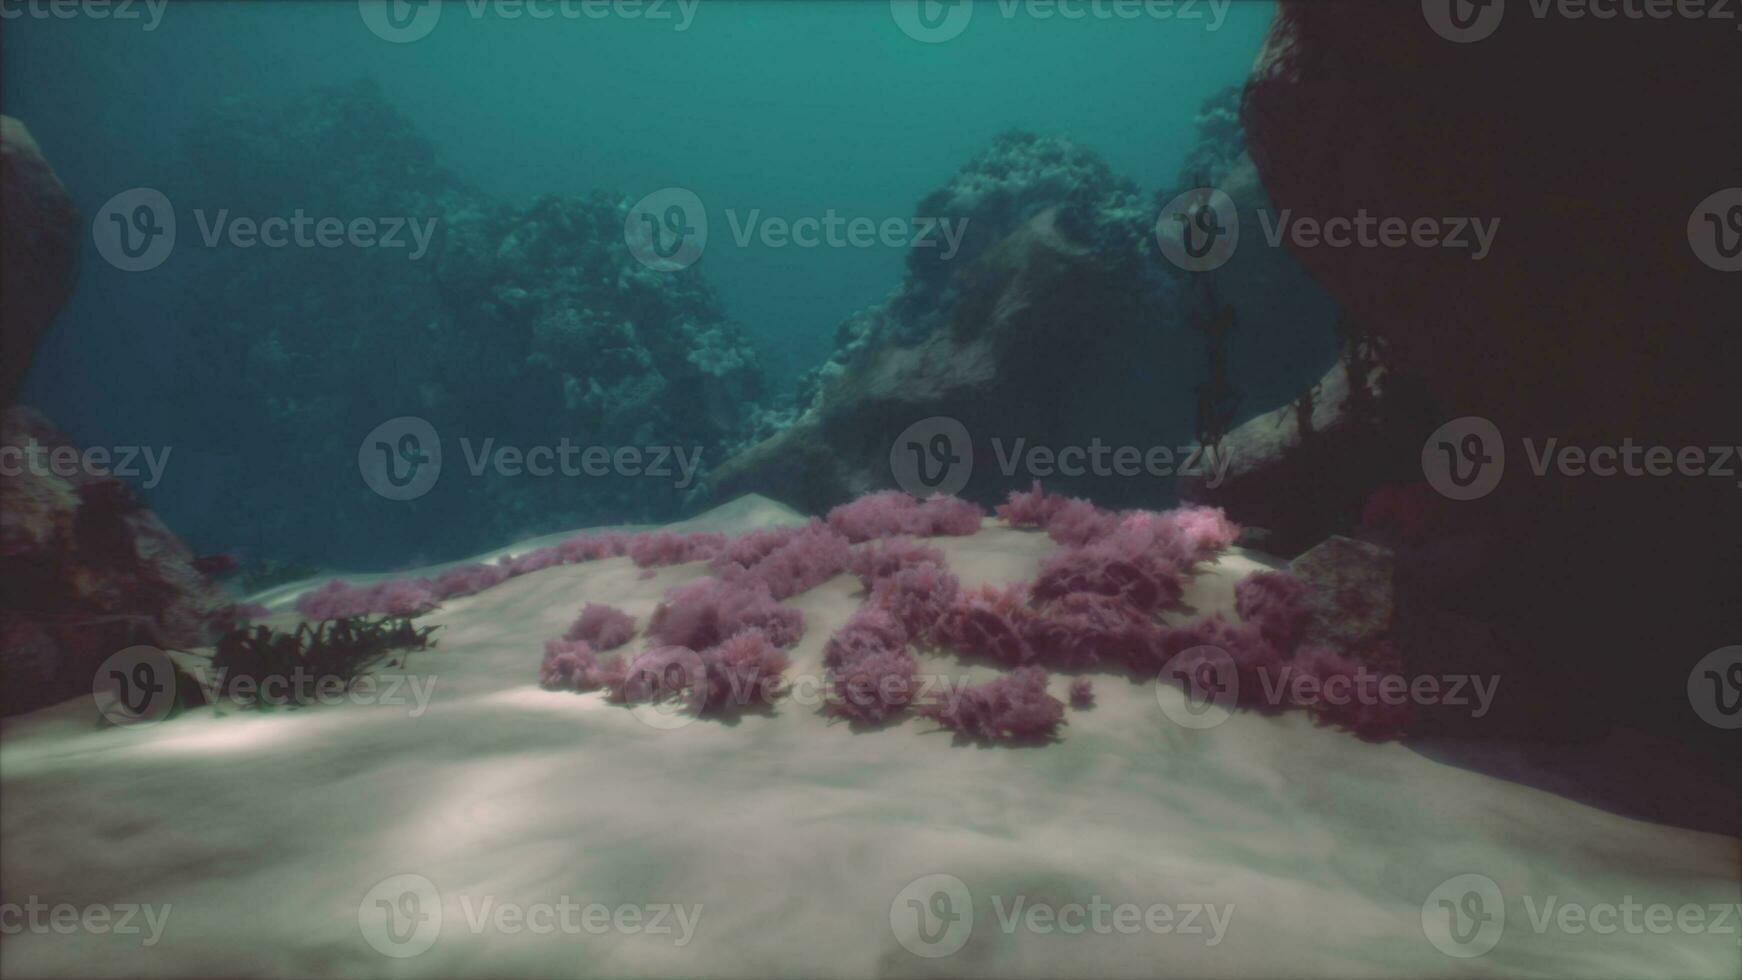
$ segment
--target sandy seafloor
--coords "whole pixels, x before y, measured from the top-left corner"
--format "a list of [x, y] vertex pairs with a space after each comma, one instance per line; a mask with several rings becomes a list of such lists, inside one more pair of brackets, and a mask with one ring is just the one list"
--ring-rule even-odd
[[[1735, 905], [1739, 839], [1639, 822], [1523, 785], [1435, 762], [1401, 744], [1368, 744], [1295, 714], [1239, 714], [1210, 730], [1183, 729], [1162, 710], [1180, 692], [1109, 675], [1096, 677], [1097, 707], [1071, 713], [1060, 742], [1030, 749], [960, 745], [923, 719], [862, 733], [791, 701], [768, 714], [664, 729], [594, 695], [543, 692], [535, 685], [543, 640], [562, 632], [585, 600], [615, 603], [644, 621], [665, 589], [706, 573], [703, 565], [676, 566], [644, 579], [626, 558], [536, 572], [438, 610], [439, 647], [410, 656], [405, 669], [433, 684], [429, 706], [348, 704], [264, 713], [199, 709], [150, 727], [102, 728], [88, 699], [9, 721], [0, 737], [0, 891], [6, 903], [169, 906], [160, 938], [23, 929], [0, 938], [0, 969], [8, 976], [1074, 976], [1523, 976], [1742, 977], [1740, 932], [1574, 931], [1534, 922], [1546, 902]], [[472, 925], [484, 900], [517, 905], [701, 906], [691, 937], [580, 928], [534, 931]], [[1505, 914], [1498, 944], [1481, 956], [1452, 958], [1427, 941], [1422, 907], [1443, 880], [1481, 873], [1501, 887]], [[1178, 927], [1188, 905], [1232, 906], [1222, 938], [1153, 928], [1064, 931], [1002, 922], [1018, 896], [1030, 907], [1102, 902], [1173, 909]], [[908, 951], [894, 931], [906, 885], [936, 873], [958, 877], [972, 898], [971, 929], [944, 934], [954, 953], [931, 958]], [[974, 538], [937, 540], [966, 585], [1027, 579], [1052, 543], [992, 521]], [[423, 952], [391, 958], [373, 948], [385, 920], [358, 913], [397, 875], [420, 875], [436, 889], [442, 911], [412, 940]], [[790, 601], [808, 617], [793, 676], [818, 676], [824, 642], [861, 602], [857, 582], [845, 576]], [[1236, 551], [1198, 577], [1187, 598], [1201, 612], [1232, 607], [1232, 584], [1259, 564]], [[735, 531], [802, 518], [758, 498], [745, 498], [686, 525]], [[950, 673], [991, 674], [939, 656], [926, 665]], [[267, 598], [286, 609], [294, 589]]]

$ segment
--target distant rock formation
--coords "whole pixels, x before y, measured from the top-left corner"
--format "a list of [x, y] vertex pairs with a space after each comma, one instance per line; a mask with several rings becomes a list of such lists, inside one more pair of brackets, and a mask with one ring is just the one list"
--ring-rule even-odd
[[[712, 474], [717, 499], [755, 491], [816, 513], [870, 490], [895, 486], [890, 452], [904, 429], [931, 417], [961, 421], [974, 444], [973, 472], [960, 494], [990, 505], [1042, 475], [1048, 488], [1085, 496], [1105, 505], [1154, 506], [1174, 500], [1174, 485], [1166, 476], [1037, 474], [1009, 457], [1030, 448], [1115, 447], [1185, 449], [1194, 441], [1195, 391], [1204, 371], [1203, 339], [1185, 326], [1178, 272], [1160, 257], [1155, 231], [1160, 209], [1178, 190], [1165, 191], [1151, 204], [1092, 151], [1061, 139], [1007, 132], [917, 207], [917, 215], [965, 221], [969, 232], [961, 255], [947, 262], [932, 249], [910, 252], [907, 277], [889, 301], [845, 320], [837, 332], [837, 353], [801, 385], [797, 416], [766, 424], [760, 441], [742, 449]], [[1181, 190], [1201, 179], [1233, 180], [1254, 242], [1218, 273], [1240, 287], [1229, 295], [1241, 322], [1230, 341], [1234, 375], [1261, 393], [1295, 390], [1335, 358], [1334, 308], [1282, 250], [1263, 248], [1254, 214], [1265, 200], [1240, 143], [1233, 96], [1223, 92], [1206, 105]]]
[[[691, 488], [672, 479], [500, 476], [491, 465], [474, 477], [459, 439], [474, 450], [540, 447], [679, 447], [713, 465], [746, 433], [765, 384], [757, 355], [742, 327], [728, 320], [699, 270], [655, 271], [633, 258], [623, 232], [631, 203], [616, 195], [540, 199], [522, 207], [493, 200], [439, 167], [432, 147], [371, 83], [321, 90], [279, 106], [235, 98], [202, 117], [184, 136], [186, 165], [171, 199], [237, 215], [398, 216], [436, 223], [427, 257], [380, 249], [192, 250], [185, 261], [196, 284], [183, 315], [191, 343], [185, 373], [206, 385], [191, 396], [198, 405], [228, 404], [224, 414], [189, 409], [205, 431], [185, 455], [223, 462], [209, 525], [259, 555], [367, 566], [475, 552], [515, 537], [578, 525], [666, 520], [678, 515]], [[428, 420], [444, 443], [446, 462], [437, 486], [416, 501], [387, 501], [371, 493], [358, 475], [357, 446], [375, 426], [403, 415]]]
[[25, 125], [12, 117], [0, 116], [0, 214], [0, 264], [8, 272], [0, 298], [0, 404], [10, 404], [15, 397], [40, 339], [71, 291], [81, 230], [79, 216], [68, 193], [41, 154]]

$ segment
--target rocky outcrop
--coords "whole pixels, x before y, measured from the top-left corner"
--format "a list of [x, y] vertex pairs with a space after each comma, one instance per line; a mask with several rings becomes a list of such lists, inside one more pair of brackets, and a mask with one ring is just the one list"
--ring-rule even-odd
[[[502, 472], [486, 458], [475, 475], [464, 452], [529, 452], [540, 447], [677, 448], [711, 466], [745, 437], [762, 395], [763, 369], [743, 327], [727, 318], [699, 267], [664, 272], [639, 262], [624, 237], [631, 200], [604, 193], [511, 204], [481, 193], [441, 167], [428, 140], [371, 84], [318, 90], [280, 104], [238, 97], [202, 115], [183, 137], [185, 165], [170, 198], [227, 207], [233, 215], [401, 215], [434, 230], [421, 257], [406, 249], [197, 249], [176, 257], [195, 284], [182, 317], [190, 339], [184, 373], [204, 384], [196, 408], [223, 402], [227, 412], [189, 411], [186, 460], [211, 461], [212, 504], [196, 529], [217, 549], [358, 568], [471, 554], [517, 537], [574, 526], [673, 519], [694, 489], [668, 460], [669, 477], [623, 475], [571, 457], [570, 476]], [[375, 426], [405, 415], [428, 421], [444, 448], [447, 464], [428, 494], [405, 502], [376, 497], [358, 476], [357, 446]]]
[[6, 281], [0, 289], [0, 404], [12, 403], [40, 339], [72, 289], [80, 234], [79, 217], [70, 197], [21, 121], [0, 115], [0, 214], [0, 266], [6, 270]]
[[1392, 384], [1423, 395], [1442, 422], [1475, 415], [1495, 423], [1507, 453], [1505, 475], [1492, 495], [1460, 505], [1502, 548], [1459, 584], [1442, 583], [1434, 602], [1496, 622], [1531, 659], [1531, 706], [1545, 731], [1694, 721], [1685, 696], [1686, 673], [1699, 656], [1735, 640], [1742, 617], [1733, 577], [1742, 551], [1742, 516], [1733, 479], [1686, 475], [1602, 478], [1550, 467], [1533, 473], [1527, 445], [1714, 447], [1734, 444], [1742, 397], [1733, 375], [1742, 358], [1738, 279], [1702, 264], [1690, 244], [1690, 214], [1709, 194], [1742, 184], [1742, 128], [1720, 122], [1721, 107], [1690, 95], [1742, 66], [1730, 23], [1709, 18], [1603, 19], [1508, 13], [1491, 38], [1456, 44], [1434, 32], [1418, 4], [1350, 5], [1284, 0], [1246, 93], [1243, 117], [1251, 154], [1275, 203], [1305, 218], [1482, 219], [1501, 223], [1488, 258], [1448, 248], [1295, 248], [1299, 261], [1363, 327], [1385, 343]]
[[[1186, 324], [1186, 309], [1194, 300], [1156, 246], [1157, 210], [1175, 191], [1149, 206], [1093, 152], [1060, 139], [1007, 132], [918, 207], [918, 214], [963, 222], [969, 231], [961, 254], [948, 262], [933, 250], [911, 252], [907, 277], [890, 300], [841, 324], [835, 356], [801, 385], [797, 415], [775, 424], [713, 474], [712, 488], [717, 499], [758, 491], [815, 513], [869, 490], [897, 485], [890, 453], [907, 427], [938, 416], [961, 422], [972, 443], [972, 474], [958, 493], [991, 504], [1040, 477], [1051, 488], [1111, 506], [1158, 506], [1171, 501], [1175, 490], [1167, 475], [1033, 471], [1019, 457], [1026, 450], [1100, 446], [1166, 449], [1182, 461], [1193, 440], [1197, 390], [1205, 368], [1204, 339]], [[1228, 343], [1237, 383], [1265, 394], [1296, 390], [1334, 358], [1334, 309], [1286, 253], [1257, 245], [1243, 250], [1221, 272], [1238, 324]], [[1207, 105], [1182, 183], [1226, 180], [1250, 217], [1265, 199], [1239, 141], [1235, 99], [1221, 95]], [[1254, 216], [1252, 241], [1262, 243]]]
[[0, 714], [12, 714], [91, 692], [95, 669], [109, 656], [135, 644], [185, 648], [210, 644], [218, 631], [232, 625], [233, 600], [195, 568], [194, 556], [130, 491], [33, 410], [14, 406], [0, 415], [0, 455], [7, 467], [0, 494]]

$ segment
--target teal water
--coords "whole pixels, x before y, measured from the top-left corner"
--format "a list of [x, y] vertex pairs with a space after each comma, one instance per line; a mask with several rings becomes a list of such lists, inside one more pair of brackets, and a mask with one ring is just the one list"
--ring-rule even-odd
[[[150, 31], [137, 21], [44, 18], [24, 11], [3, 26], [4, 111], [25, 121], [88, 217], [120, 190], [171, 181], [187, 129], [226, 100], [284, 101], [323, 87], [369, 78], [434, 148], [437, 162], [485, 193], [514, 203], [604, 190], [634, 198], [669, 185], [692, 189], [714, 210], [758, 211], [767, 216], [904, 217], [1001, 132], [1014, 128], [1069, 138], [1098, 152], [1147, 197], [1175, 185], [1205, 99], [1246, 77], [1272, 13], [1271, 2], [1195, 5], [1185, 20], [1112, 16], [1110, 5], [1078, 3], [1082, 18], [1036, 15], [1050, 6], [979, 2], [965, 31], [943, 44], [920, 43], [904, 31], [889, 2], [708, 1], [693, 9], [666, 8], [671, 19], [508, 16], [515, 6], [450, 1], [433, 31], [411, 44], [386, 43], [367, 28], [356, 2], [170, 2]], [[204, 550], [235, 545], [209, 514], [212, 485], [187, 426], [224, 406], [201, 399], [204, 381], [187, 371], [187, 291], [205, 288], [180, 255], [149, 277], [124, 274], [94, 259], [88, 238], [78, 289], [39, 354], [24, 396], [85, 444], [177, 444], [185, 459], [146, 495], [154, 506]], [[834, 350], [836, 326], [849, 314], [885, 299], [901, 280], [907, 254], [898, 248], [767, 248], [755, 241], [744, 247], [712, 248], [700, 266], [728, 317], [742, 324], [760, 353], [773, 392], [784, 392]], [[310, 155], [301, 165], [319, 171], [334, 164]]]

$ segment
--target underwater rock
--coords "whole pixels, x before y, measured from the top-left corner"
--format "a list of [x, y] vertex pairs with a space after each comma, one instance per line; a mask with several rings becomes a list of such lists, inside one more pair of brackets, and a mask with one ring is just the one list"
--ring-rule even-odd
[[[187, 376], [202, 378], [201, 403], [226, 402], [233, 412], [190, 414], [199, 434], [186, 455], [214, 461], [209, 527], [246, 530], [251, 551], [360, 567], [458, 557], [512, 539], [574, 526], [663, 522], [677, 517], [704, 472], [746, 437], [764, 384], [759, 360], [743, 328], [727, 319], [699, 270], [655, 271], [636, 261], [623, 237], [630, 201], [616, 194], [541, 198], [524, 205], [496, 201], [442, 168], [431, 145], [372, 83], [318, 90], [281, 104], [239, 97], [201, 115], [182, 138], [184, 165], [170, 196], [228, 208], [233, 215], [395, 215], [430, 224], [427, 253], [406, 249], [201, 249], [188, 253]], [[442, 442], [446, 465], [429, 493], [411, 502], [384, 501], [359, 482], [354, 446], [376, 426], [406, 415], [427, 421]], [[580, 455], [589, 449], [645, 451], [646, 476], [631, 476]], [[574, 448], [548, 477], [532, 474], [532, 450]], [[440, 553], [429, 553], [430, 526], [448, 527]], [[529, 465], [494, 465], [509, 451]], [[663, 465], [651, 457], [668, 446]]]
[[[1283, 0], [1248, 87], [1243, 112], [1250, 152], [1276, 204], [1303, 218], [1374, 216], [1500, 220], [1489, 256], [1445, 248], [1298, 248], [1295, 256], [1359, 324], [1385, 341], [1393, 382], [1429, 398], [1443, 423], [1469, 415], [1489, 420], [1501, 434], [1507, 455], [1504, 477], [1491, 496], [1461, 505], [1507, 552], [1455, 587], [1442, 583], [1430, 599], [1444, 607], [1507, 625], [1513, 649], [1530, 651], [1545, 682], [1534, 698], [1545, 730], [1599, 734], [1611, 722], [1673, 726], [1709, 736], [1681, 697], [1690, 663], [1735, 640], [1742, 615], [1733, 581], [1742, 557], [1742, 516], [1733, 479], [1692, 476], [1604, 478], [1531, 464], [1524, 439], [1567, 446], [1716, 447], [1733, 445], [1742, 405], [1733, 374], [1742, 357], [1735, 277], [1708, 268], [1693, 250], [1689, 227], [1702, 198], [1737, 184], [1742, 128], [1722, 123], [1721, 105], [1689, 94], [1737, 73], [1741, 56], [1728, 20], [1672, 16], [1644, 26], [1629, 20], [1510, 17], [1480, 43], [1454, 44], [1429, 29], [1419, 5], [1346, 5]], [[1565, 677], [1591, 678], [1587, 698], [1565, 698]], [[1429, 428], [1396, 464], [1412, 467]]]
[[6, 271], [6, 283], [0, 295], [0, 405], [11, 404], [31, 362], [36, 346], [71, 291], [81, 230], [79, 216], [71, 198], [22, 122], [9, 116], [0, 116], [0, 214], [0, 264]]
[[1356, 658], [1382, 660], [1379, 647], [1392, 631], [1395, 607], [1393, 554], [1382, 546], [1334, 535], [1292, 561], [1288, 570], [1292, 576], [1312, 589], [1313, 597], [1304, 629], [1299, 633], [1298, 642], [1306, 646], [1326, 647]]
[[133, 644], [183, 649], [207, 644], [235, 624], [234, 600], [197, 570], [193, 553], [117, 480], [85, 465], [67, 465], [81, 452], [37, 411], [15, 406], [0, 414], [0, 446], [28, 462], [0, 483], [0, 707], [1, 715], [28, 711], [91, 691], [96, 668], [108, 657]]
[[1180, 484], [1181, 499], [1222, 507], [1234, 521], [1266, 529], [1262, 550], [1284, 556], [1294, 554], [1336, 531], [1354, 526], [1375, 487], [1387, 480], [1419, 472], [1418, 452], [1426, 414], [1401, 396], [1391, 394], [1382, 373], [1369, 373], [1365, 385], [1351, 389], [1348, 362], [1341, 359], [1321, 381], [1295, 402], [1253, 418], [1233, 429], [1213, 452], [1223, 465], [1211, 473], [1182, 476]]

